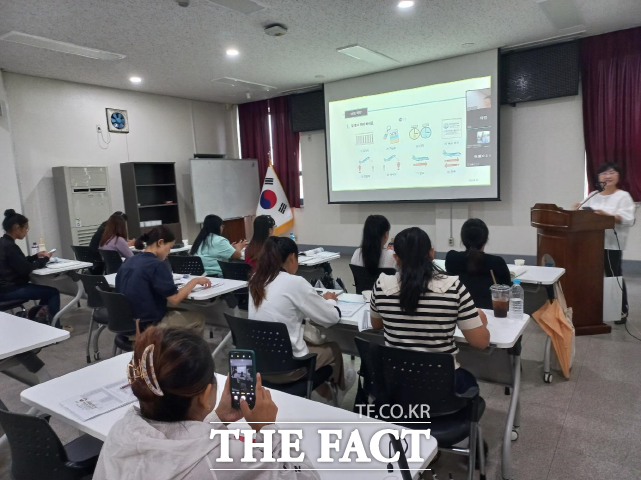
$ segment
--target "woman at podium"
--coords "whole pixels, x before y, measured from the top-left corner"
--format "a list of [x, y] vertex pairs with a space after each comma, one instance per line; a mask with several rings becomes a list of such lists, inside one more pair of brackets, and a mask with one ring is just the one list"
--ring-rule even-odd
[[[605, 235], [604, 268], [606, 277], [622, 277], [622, 252], [625, 247], [630, 227], [634, 224], [635, 216], [635, 204], [629, 193], [616, 187], [622, 177], [620, 167], [614, 163], [605, 163], [598, 170], [598, 182], [605, 188], [600, 193], [595, 195], [584, 203], [581, 208], [593, 210], [596, 214], [612, 216], [615, 218], [615, 230], [606, 230]], [[622, 307], [621, 320], [614, 323], [621, 324], [627, 323], [628, 309], [627, 293], [624, 280], [622, 286]], [[575, 210], [580, 205], [576, 203]]]

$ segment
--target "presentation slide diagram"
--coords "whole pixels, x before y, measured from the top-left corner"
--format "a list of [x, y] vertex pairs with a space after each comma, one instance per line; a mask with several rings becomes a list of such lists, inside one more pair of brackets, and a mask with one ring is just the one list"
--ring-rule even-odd
[[329, 118], [331, 186], [334, 191], [491, 185], [491, 170], [496, 163], [493, 157], [496, 128], [491, 121], [496, 118], [496, 112], [492, 110], [491, 89], [491, 76], [447, 83], [329, 102]]

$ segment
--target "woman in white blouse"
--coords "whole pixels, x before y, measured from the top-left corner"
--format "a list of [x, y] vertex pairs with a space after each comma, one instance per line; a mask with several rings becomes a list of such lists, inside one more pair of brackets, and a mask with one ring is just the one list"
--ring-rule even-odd
[[[604, 185], [604, 190], [587, 201], [581, 208], [588, 208], [600, 215], [614, 216], [615, 222], [615, 230], [606, 230], [605, 235], [604, 267], [606, 277], [617, 277], [622, 276], [622, 252], [625, 248], [630, 227], [635, 223], [635, 204], [629, 192], [616, 188], [621, 178], [621, 169], [616, 163], [605, 163], [598, 169], [598, 182]], [[623, 280], [622, 290], [623, 294], [621, 320], [614, 323], [622, 324], [626, 323], [628, 315], [627, 291]], [[579, 204], [574, 206], [577, 208]]]
[[389, 221], [383, 215], [370, 215], [366, 220], [364, 225], [362, 239], [360, 247], [355, 251], [349, 264], [365, 267], [371, 275], [376, 275], [381, 268], [396, 268], [396, 262], [394, 258], [394, 252], [386, 248], [389, 239], [390, 225]]
[[[344, 372], [341, 348], [335, 341], [319, 345], [308, 344], [304, 338], [304, 320], [308, 318], [321, 325], [329, 327], [339, 322], [341, 314], [337, 302], [336, 294], [329, 292], [321, 297], [306, 279], [295, 275], [298, 269], [298, 246], [289, 238], [272, 236], [265, 241], [255, 272], [249, 282], [249, 310], [248, 315], [250, 319], [283, 323], [287, 326], [294, 357], [300, 357], [312, 353], [317, 353], [316, 370], [329, 364], [332, 368], [331, 386], [322, 385], [315, 391], [327, 400], [335, 397], [339, 406], [345, 394], [355, 382], [356, 375], [353, 369]], [[303, 378], [306, 372], [303, 368], [283, 375], [264, 377], [274, 383], [287, 383]]]

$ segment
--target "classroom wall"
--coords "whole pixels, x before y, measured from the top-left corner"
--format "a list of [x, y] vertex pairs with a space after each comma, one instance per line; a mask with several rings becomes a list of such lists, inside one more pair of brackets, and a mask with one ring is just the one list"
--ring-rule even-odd
[[[48, 247], [59, 246], [60, 240], [53, 187], [52, 166], [108, 166], [113, 210], [124, 210], [120, 169], [120, 162], [175, 162], [183, 237], [193, 240], [200, 229], [195, 223], [188, 159], [195, 153], [228, 153], [232, 157], [237, 156], [237, 144], [234, 139], [235, 123], [232, 110], [225, 105], [54, 80], [9, 73], [5, 73], [4, 77], [11, 118], [16, 167], [21, 189], [23, 208], [31, 223], [30, 242], [43, 236]], [[130, 123], [130, 134], [111, 134], [107, 132], [105, 108], [127, 109]], [[96, 132], [96, 125], [100, 125], [103, 131], [102, 136]]]
[[[460, 227], [468, 217], [479, 217], [489, 225], [491, 236], [487, 249], [489, 253], [536, 256], [536, 231], [530, 224], [530, 207], [537, 203], [554, 203], [567, 208], [583, 197], [584, 181], [584, 150], [581, 95], [501, 107], [500, 162], [501, 201], [440, 204], [418, 204], [406, 203], [371, 205], [327, 205], [325, 143], [324, 131], [301, 133], [301, 152], [304, 188], [304, 208], [295, 211], [295, 230], [300, 244], [355, 247], [359, 244], [363, 223], [369, 214], [379, 213], [387, 216], [392, 225], [392, 235], [406, 227], [415, 225], [424, 228], [431, 237], [437, 252], [445, 252], [451, 248], [448, 244], [450, 233], [450, 207], [454, 213], [452, 225], [455, 248], [460, 248]], [[641, 260], [641, 227], [635, 226], [630, 236], [625, 254], [626, 259]]]

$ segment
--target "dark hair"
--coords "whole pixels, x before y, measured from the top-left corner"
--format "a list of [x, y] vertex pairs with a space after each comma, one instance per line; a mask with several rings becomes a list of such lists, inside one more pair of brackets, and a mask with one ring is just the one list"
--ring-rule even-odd
[[466, 270], [468, 274], [475, 275], [479, 273], [482, 268], [483, 262], [483, 254], [481, 250], [483, 246], [487, 243], [489, 236], [489, 230], [486, 224], [481, 219], [475, 218], [466, 220], [461, 229], [461, 240], [466, 249]]
[[99, 243], [100, 247], [104, 246], [111, 238], [115, 237], [119, 237], [127, 239], [127, 228], [125, 220], [122, 215], [113, 214], [108, 220], [105, 226], [104, 232]]
[[113, 213], [112, 216], [118, 216], [122, 217], [126, 222], [128, 219], [127, 215], [123, 212], [121, 211], [117, 211]]
[[254, 302], [255, 307], [259, 307], [264, 299], [266, 287], [279, 275], [282, 265], [287, 259], [292, 254], [298, 255], [299, 250], [297, 244], [289, 238], [285, 237], [276, 237], [272, 236], [267, 239], [264, 244], [259, 263], [257, 264], [256, 271], [249, 281], [249, 291]]
[[428, 290], [428, 285], [431, 279], [436, 275], [437, 271], [433, 262], [430, 257], [432, 246], [429, 236], [421, 229], [417, 227], [411, 227], [400, 232], [395, 238], [394, 243], [395, 253], [400, 261], [400, 277], [401, 281], [400, 302], [401, 310], [408, 314], [413, 315], [418, 308], [421, 295]]
[[190, 252], [191, 255], [195, 255], [198, 251], [200, 247], [210, 235], [221, 235], [221, 228], [223, 224], [223, 220], [219, 217], [215, 215], [207, 215], [204, 220], [202, 229], [200, 231], [194, 242]]
[[17, 213], [12, 209], [7, 209], [4, 213], [5, 218], [2, 223], [3, 229], [8, 233], [12, 230], [15, 225], [17, 225], [22, 228], [29, 222], [28, 218], [21, 214]]
[[147, 233], [138, 238], [135, 243], [135, 247], [139, 250], [145, 249], [145, 244], [149, 246], [161, 240], [167, 243], [175, 241], [175, 235], [173, 231], [166, 227], [161, 225], [155, 227]]
[[601, 165], [600, 165], [597, 171], [597, 175], [599, 175], [604, 172], [611, 169], [615, 170], [619, 175], [621, 180], [623, 179], [623, 175], [621, 167], [616, 163], [614, 162], [607, 162]]
[[274, 219], [268, 215], [260, 215], [255, 218], [253, 226], [254, 230], [251, 242], [247, 245], [245, 253], [245, 258], [250, 260], [257, 261], [260, 255], [263, 246], [269, 235], [269, 230], [276, 226]]
[[152, 327], [146, 329], [137, 339], [134, 344], [133, 359], [137, 367], [147, 346], [154, 344], [154, 351], [146, 357], [148, 374], [151, 378], [151, 364], [147, 359], [153, 354], [153, 371], [163, 396], [158, 396], [150, 390], [143, 378], [136, 378], [131, 385], [132, 391], [139, 401], [142, 416], [151, 420], [167, 422], [175, 422], [188, 420], [187, 416], [193, 397], [202, 394], [210, 384], [216, 385], [214, 362], [211, 356], [207, 342], [200, 336], [188, 329], [167, 327]]
[[382, 253], [382, 241], [385, 234], [390, 231], [391, 227], [389, 221], [383, 215], [369, 215], [364, 224], [361, 246], [361, 257], [365, 268], [370, 274], [375, 275], [379, 269], [379, 264]]

